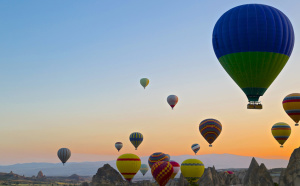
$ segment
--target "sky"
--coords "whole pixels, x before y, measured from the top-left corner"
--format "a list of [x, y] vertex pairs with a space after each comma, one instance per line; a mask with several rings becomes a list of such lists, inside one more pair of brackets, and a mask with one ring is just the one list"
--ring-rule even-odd
[[[187, 1], [175, 0], [153, 0], [149, 1], [127, 0], [106, 1], [90, 0], [86, 1], [72, 0], [64, 0], [40, 1], [36, 0], [20, 1], [0, 1], [0, 127], [0, 165], [29, 162], [59, 162], [57, 155], [58, 148], [67, 147], [73, 152], [69, 161], [97, 161], [114, 159], [123, 153], [134, 153], [140, 156], [148, 156], [155, 152], [163, 152], [172, 155], [194, 154], [190, 147], [194, 143], [199, 143], [201, 148], [198, 154], [220, 154], [225, 153], [266, 158], [279, 158], [288, 159], [294, 149], [299, 147], [300, 137], [300, 127], [295, 127], [293, 122], [284, 111], [282, 107], [282, 100], [288, 94], [300, 91], [299, 64], [298, 60], [300, 49], [297, 40], [300, 24], [298, 20], [300, 16], [298, 0], [281, 1], [261, 0], [191, 0]], [[286, 14], [293, 24], [296, 39], [293, 52], [287, 64], [261, 99], [264, 110], [247, 110], [247, 97], [223, 69], [215, 56], [212, 45], [212, 33], [215, 23], [224, 12], [236, 6], [249, 3], [258, 3], [270, 5], [277, 8]], [[209, 118], [215, 118], [223, 124], [222, 132], [211, 149], [198, 130], [200, 121]], [[285, 122], [291, 125], [292, 133], [282, 149], [271, 134], [271, 126], [278, 122]], [[141, 132], [145, 139], [136, 151], [130, 142], [129, 135], [133, 132]], [[173, 111], [168, 105], [166, 99], [171, 93], [179, 96], [179, 101]], [[145, 91], [138, 81], [145, 76], [151, 80]], [[118, 153], [114, 145], [118, 140], [124, 143], [123, 149]]]

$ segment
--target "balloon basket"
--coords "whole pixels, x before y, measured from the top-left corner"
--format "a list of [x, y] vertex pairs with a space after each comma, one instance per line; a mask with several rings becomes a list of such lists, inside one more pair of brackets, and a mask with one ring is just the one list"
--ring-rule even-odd
[[283, 148], [283, 145], [279, 146], [282, 148]]
[[212, 147], [212, 145], [209, 145], [209, 147]]
[[249, 102], [248, 106], [247, 104], [247, 109], [260, 109], [258, 110], [262, 109], [262, 104], [259, 102]]
[[297, 124], [296, 122], [295, 126], [299, 126], [298, 122]]

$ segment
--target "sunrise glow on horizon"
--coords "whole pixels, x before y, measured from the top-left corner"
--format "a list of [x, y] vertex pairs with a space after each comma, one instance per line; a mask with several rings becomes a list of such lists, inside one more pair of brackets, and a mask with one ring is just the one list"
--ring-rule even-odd
[[[155, 152], [163, 152], [174, 156], [195, 154], [191, 149], [191, 144], [198, 143], [201, 147], [197, 155], [208, 154], [230, 154], [275, 159], [288, 159], [295, 148], [300, 147], [300, 127], [294, 127], [295, 122], [283, 111], [282, 101], [287, 94], [300, 92], [298, 33], [300, 29], [300, 24], [297, 20], [300, 14], [297, 8], [300, 4], [297, 0], [292, 0], [288, 3], [282, 2], [271, 2], [266, 0], [241, 2], [232, 0], [198, 1], [194, 0], [187, 2], [170, 0], [164, 1], [139, 1], [130, 0], [115, 3], [100, 1], [52, 1], [42, 2], [30, 0], [26, 2], [0, 1], [1, 44], [0, 67], [1, 99], [0, 109], [1, 137], [0, 165], [31, 162], [60, 162], [57, 158], [57, 150], [65, 146], [73, 152], [69, 162], [112, 160], [124, 153], [133, 153], [139, 156], [149, 156]], [[262, 110], [247, 110], [248, 99], [222, 67], [215, 55], [212, 44], [212, 32], [216, 22], [223, 13], [236, 6], [248, 3], [258, 3], [272, 6], [280, 10], [289, 17], [294, 29], [296, 39], [293, 51], [287, 64], [260, 100], [264, 106]], [[199, 126], [201, 120], [213, 118], [221, 122], [223, 129], [211, 148], [200, 133]], [[276, 122], [284, 122], [290, 124], [292, 133], [282, 149], [272, 135], [271, 128]], [[143, 133], [144, 140], [136, 151], [128, 137], [133, 132]], [[167, 97], [172, 94], [177, 95], [179, 99], [173, 111], [167, 102]], [[149, 78], [149, 85], [144, 89], [140, 84], [140, 78]], [[123, 148], [118, 152], [113, 145], [118, 141], [123, 142]]]

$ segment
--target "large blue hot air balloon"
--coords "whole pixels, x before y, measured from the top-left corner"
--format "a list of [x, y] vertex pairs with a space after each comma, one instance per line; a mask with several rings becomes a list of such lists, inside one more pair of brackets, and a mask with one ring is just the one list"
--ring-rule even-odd
[[246, 4], [231, 9], [221, 16], [214, 27], [212, 40], [215, 53], [219, 61], [225, 70], [243, 91], [246, 95], [249, 101], [248, 108], [253, 109], [261, 109], [262, 105], [258, 101], [260, 96], [262, 96], [281, 71], [287, 62], [292, 52], [294, 44], [294, 33], [292, 25], [287, 16], [279, 10], [270, 6], [259, 4]]

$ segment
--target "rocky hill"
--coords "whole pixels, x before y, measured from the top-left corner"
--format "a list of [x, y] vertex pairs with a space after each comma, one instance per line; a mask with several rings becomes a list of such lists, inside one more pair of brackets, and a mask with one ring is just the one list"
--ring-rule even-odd
[[124, 181], [120, 173], [113, 168], [108, 164], [105, 164], [104, 166], [98, 169], [97, 173], [93, 176], [91, 184], [94, 186], [109, 185], [121, 185], [126, 183], [125, 179]]
[[290, 158], [288, 165], [286, 169], [282, 171], [281, 176], [280, 174], [279, 186], [295, 186], [300, 185], [300, 148], [298, 148], [294, 150]]

